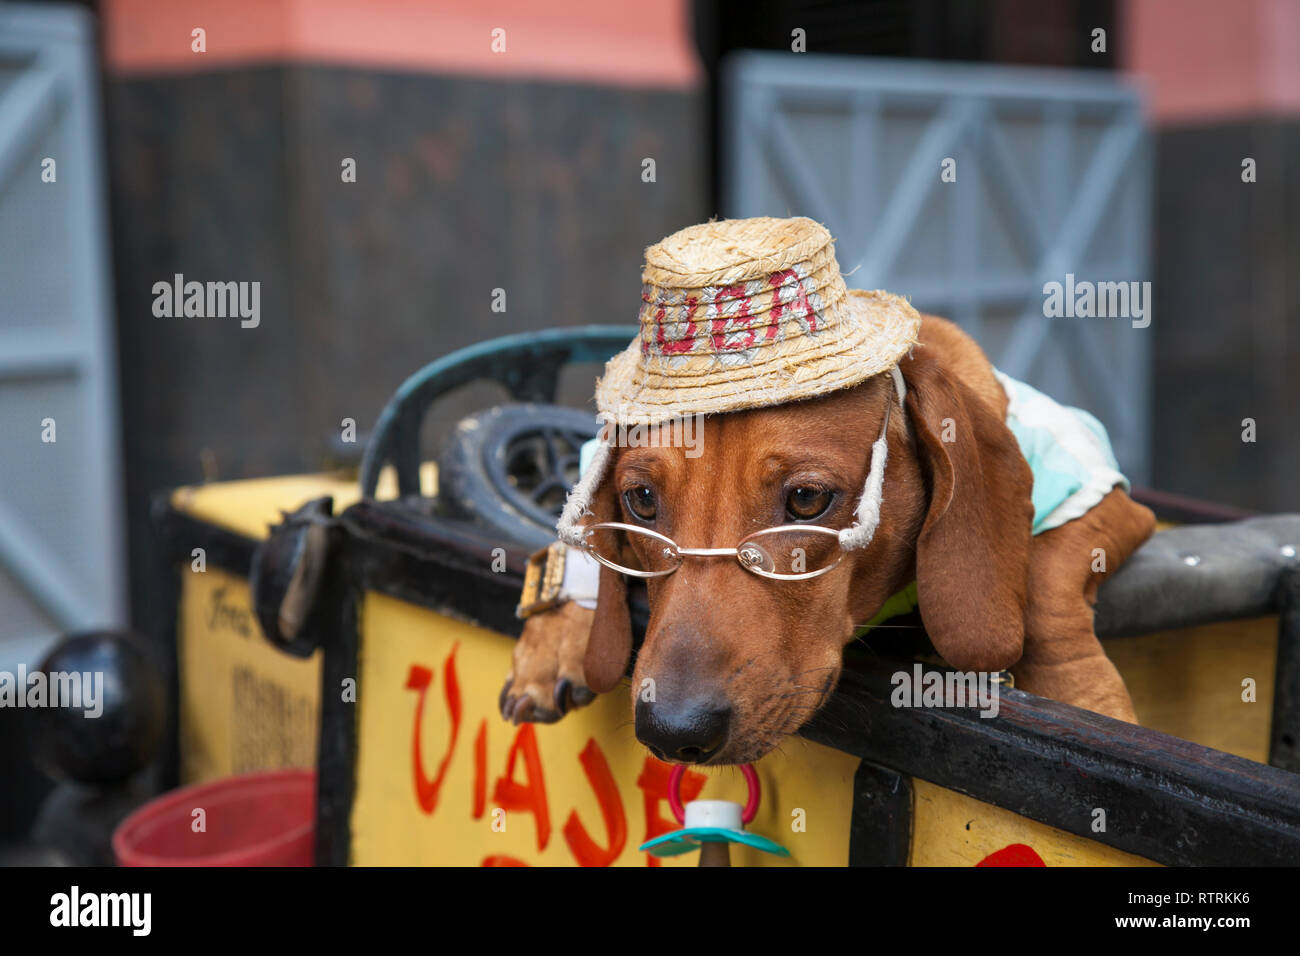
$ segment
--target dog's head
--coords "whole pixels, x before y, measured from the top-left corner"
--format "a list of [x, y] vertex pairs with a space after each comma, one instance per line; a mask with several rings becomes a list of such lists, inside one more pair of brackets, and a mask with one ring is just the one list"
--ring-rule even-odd
[[[903, 415], [889, 374], [822, 398], [707, 417], [698, 458], [679, 447], [618, 447], [590, 504], [593, 522], [621, 522], [658, 532], [686, 549], [730, 548], [760, 529], [799, 523], [840, 530], [852, 525], [887, 409], [894, 402], [888, 429], [888, 457], [879, 525], [869, 547], [849, 552], [827, 573], [805, 579], [777, 580], [754, 574], [733, 557], [688, 556], [673, 573], [647, 580], [651, 615], [632, 681], [637, 737], [664, 760], [730, 765], [759, 759], [805, 723], [829, 696], [839, 677], [843, 647], [890, 596], [916, 580], [924, 623], [936, 648], [955, 668], [999, 670], [1018, 660], [1022, 645], [1032, 477], [1012, 435], [993, 410], [934, 360], [918, 356], [901, 364], [908, 389]], [[598, 606], [585, 661], [586, 681], [597, 693], [613, 689], [626, 670], [632, 642], [623, 575], [602, 566]], [[646, 564], [653, 538], [627, 536], [628, 562]]]

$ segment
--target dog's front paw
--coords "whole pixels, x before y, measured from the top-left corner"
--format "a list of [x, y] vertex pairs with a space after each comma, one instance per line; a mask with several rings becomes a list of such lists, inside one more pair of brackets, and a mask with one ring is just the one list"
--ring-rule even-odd
[[522, 722], [554, 723], [570, 710], [590, 703], [596, 695], [586, 686], [583, 674], [583, 660], [595, 611], [581, 607], [576, 601], [569, 601], [556, 608], [530, 616], [514, 649], [512, 667], [499, 698], [499, 707], [503, 718], [517, 725]]

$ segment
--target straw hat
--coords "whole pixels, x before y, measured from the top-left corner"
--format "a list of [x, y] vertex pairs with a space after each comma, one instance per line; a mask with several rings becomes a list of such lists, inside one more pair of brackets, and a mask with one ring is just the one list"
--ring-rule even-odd
[[906, 300], [883, 291], [848, 291], [836, 260], [832, 236], [823, 226], [807, 218], [756, 218], [709, 222], [685, 228], [646, 250], [638, 338], [610, 361], [595, 393], [601, 418], [628, 425], [660, 423], [681, 416], [768, 406], [812, 397], [857, 384], [894, 366], [916, 341], [921, 318]]
[[[900, 408], [907, 388], [897, 364], [916, 342], [921, 319], [906, 299], [881, 291], [847, 291], [834, 254], [832, 237], [824, 227], [808, 218], [756, 218], [704, 223], [677, 232], [646, 250], [639, 335], [625, 351], [611, 359], [595, 393], [600, 419], [620, 426], [655, 425], [688, 415], [725, 412], [776, 405], [847, 388], [885, 371], [891, 372]], [[887, 409], [852, 526], [838, 532], [843, 549], [861, 549], [869, 545], [879, 524], [890, 405]], [[611, 461], [612, 443], [608, 435], [598, 445], [582, 477], [570, 493], [556, 528], [561, 541], [579, 548], [585, 543], [582, 521]]]

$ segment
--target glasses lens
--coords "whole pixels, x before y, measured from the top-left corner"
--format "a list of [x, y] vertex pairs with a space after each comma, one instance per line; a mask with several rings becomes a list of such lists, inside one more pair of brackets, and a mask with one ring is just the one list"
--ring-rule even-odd
[[591, 551], [606, 563], [625, 573], [641, 576], [651, 576], [668, 573], [676, 569], [682, 559], [674, 543], [661, 535], [631, 526], [616, 524], [599, 524], [586, 531], [585, 539]]
[[839, 545], [838, 534], [830, 529], [793, 527], [764, 530], [748, 537], [738, 546], [738, 557], [742, 565], [756, 573], [785, 577], [808, 576], [830, 570], [841, 560], [843, 553]]

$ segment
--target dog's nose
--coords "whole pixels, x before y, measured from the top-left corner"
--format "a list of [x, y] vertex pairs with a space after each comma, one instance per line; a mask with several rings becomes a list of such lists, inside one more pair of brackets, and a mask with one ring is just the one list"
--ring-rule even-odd
[[638, 699], [635, 711], [636, 737], [661, 760], [674, 760], [686, 763], [704, 763], [721, 748], [727, 736], [731, 708], [709, 700], [690, 700], [675, 704], [663, 701], [653, 702]]

